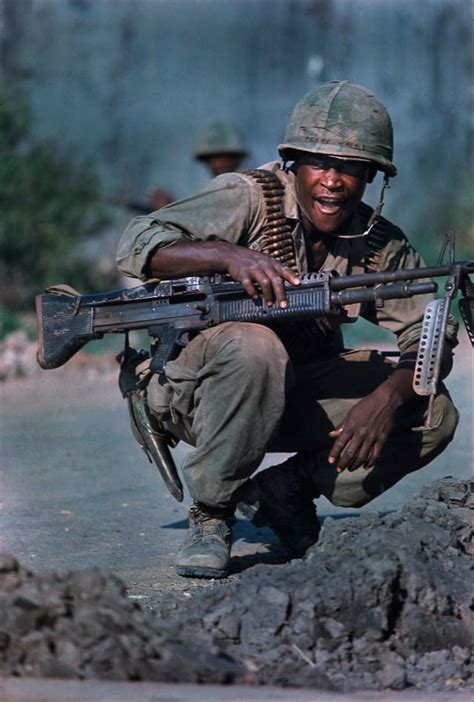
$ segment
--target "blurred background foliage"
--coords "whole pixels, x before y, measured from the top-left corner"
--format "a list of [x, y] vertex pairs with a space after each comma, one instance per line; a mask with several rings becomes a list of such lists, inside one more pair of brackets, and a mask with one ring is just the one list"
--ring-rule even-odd
[[71, 157], [62, 154], [56, 143], [35, 144], [31, 139], [31, 116], [27, 105], [14, 100], [6, 91], [0, 97], [0, 281], [1, 317], [0, 334], [4, 336], [19, 325], [23, 313], [33, 310], [35, 295], [51, 284], [65, 282], [84, 291], [103, 289], [117, 280], [104, 280], [104, 274], [98, 275], [97, 265], [81, 253], [80, 243], [99, 232], [107, 221], [107, 214], [99, 199], [99, 184], [90, 165], [76, 163]]

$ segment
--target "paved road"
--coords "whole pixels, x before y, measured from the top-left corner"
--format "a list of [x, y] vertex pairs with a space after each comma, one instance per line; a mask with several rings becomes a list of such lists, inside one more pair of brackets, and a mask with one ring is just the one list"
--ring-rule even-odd
[[472, 697], [469, 692], [456, 691], [427, 694], [420, 691], [382, 692], [367, 691], [345, 694], [305, 689], [265, 687], [235, 686], [144, 683], [120, 683], [101, 681], [78, 681], [34, 680], [10, 678], [6, 680], [0, 680], [0, 702], [137, 702], [216, 702], [472, 702]]
[[[71, 364], [55, 371], [39, 371], [35, 378], [12, 381], [0, 387], [2, 397], [1, 454], [3, 468], [1, 478], [2, 522], [0, 550], [12, 553], [26, 566], [35, 571], [81, 569], [98, 565], [116, 573], [125, 581], [130, 595], [150, 607], [171, 590], [179, 591], [185, 599], [197, 588], [223, 585], [180, 578], [174, 574], [173, 558], [185, 534], [187, 497], [183, 508], [168, 494], [154, 468], [131, 438], [125, 405], [116, 387], [115, 368], [101, 376], [91, 367]], [[472, 466], [472, 372], [467, 347], [464, 341], [449, 386], [463, 416], [455, 442], [430, 466], [407, 479], [363, 509], [385, 511], [397, 508], [424, 485], [443, 475], [469, 477]], [[270, 529], [256, 530], [243, 519], [236, 525], [233, 574], [262, 562], [281, 562], [284, 555]], [[321, 498], [318, 508], [321, 515], [348, 515]], [[267, 456], [266, 466], [284, 457]], [[177, 447], [176, 457], [179, 462], [186, 447]]]
[[[35, 378], [14, 381], [0, 387], [2, 396], [1, 455], [3, 465], [0, 487], [2, 520], [0, 550], [11, 553], [33, 571], [82, 569], [97, 566], [113, 571], [124, 580], [132, 597], [150, 606], [169, 590], [183, 591], [183, 598], [196, 588], [212, 586], [212, 583], [179, 578], [174, 572], [173, 559], [187, 528], [186, 515], [189, 496], [181, 506], [168, 494], [154, 466], [149, 463], [131, 435], [125, 403], [118, 392], [115, 369], [102, 377], [89, 368], [67, 367], [56, 371], [40, 372]], [[283, 561], [283, 553], [269, 529], [256, 530], [242, 519], [235, 528], [236, 543], [233, 572], [237, 573], [257, 561]], [[175, 451], [178, 464], [186, 448], [182, 446]]]

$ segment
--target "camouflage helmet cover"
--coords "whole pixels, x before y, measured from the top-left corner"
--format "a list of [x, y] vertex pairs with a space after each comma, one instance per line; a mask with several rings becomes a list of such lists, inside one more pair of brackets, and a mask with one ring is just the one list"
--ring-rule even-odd
[[393, 133], [391, 119], [384, 105], [367, 88], [345, 81], [332, 81], [318, 86], [306, 94], [296, 105], [289, 119], [284, 141], [277, 149], [284, 160], [293, 160], [292, 152], [297, 151], [326, 154], [343, 158], [367, 160], [371, 162], [388, 176], [396, 176], [397, 170], [392, 162], [393, 150]]
[[239, 155], [243, 157], [247, 155], [246, 151], [243, 147], [238, 133], [234, 126], [227, 122], [214, 122], [205, 126], [201, 131], [198, 136], [197, 144], [194, 153], [194, 158], [200, 160], [208, 158], [215, 155], [226, 154]]

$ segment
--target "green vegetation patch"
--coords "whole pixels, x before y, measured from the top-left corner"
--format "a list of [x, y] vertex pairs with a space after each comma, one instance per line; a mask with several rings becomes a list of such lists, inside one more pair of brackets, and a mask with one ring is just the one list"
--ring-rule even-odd
[[0, 95], [0, 298], [2, 302], [0, 335], [4, 335], [15, 326], [12, 316], [33, 310], [34, 296], [49, 285], [66, 282], [80, 290], [94, 291], [105, 286], [103, 274], [99, 275], [94, 265], [80, 254], [80, 242], [98, 233], [108, 220], [99, 199], [99, 184], [90, 165], [74, 163], [71, 158], [61, 153], [56, 145], [31, 143], [31, 117], [27, 108], [8, 95]]

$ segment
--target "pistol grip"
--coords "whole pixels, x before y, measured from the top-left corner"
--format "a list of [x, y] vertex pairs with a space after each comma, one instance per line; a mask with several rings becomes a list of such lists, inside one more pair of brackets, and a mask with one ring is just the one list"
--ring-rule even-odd
[[156, 339], [156, 342], [150, 366], [150, 370], [154, 373], [159, 374], [163, 371], [167, 362], [176, 358], [180, 350], [184, 344], [180, 341], [180, 337], [183, 331], [169, 325], [161, 325], [158, 327], [150, 327], [149, 334]]

